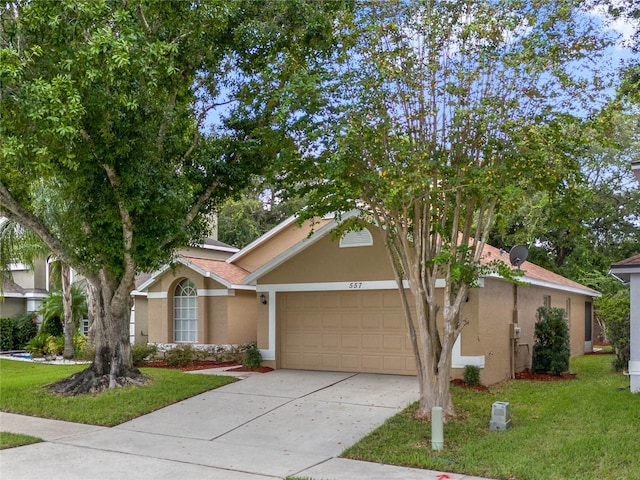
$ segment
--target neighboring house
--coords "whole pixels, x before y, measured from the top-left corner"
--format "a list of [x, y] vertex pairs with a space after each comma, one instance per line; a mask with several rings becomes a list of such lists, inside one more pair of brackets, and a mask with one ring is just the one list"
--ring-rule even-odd
[[612, 274], [630, 286], [630, 359], [628, 367], [630, 379], [630, 388], [633, 393], [640, 393], [640, 254], [639, 254], [616, 263], [611, 266], [611, 274]]
[[14, 264], [9, 266], [12, 274], [12, 281], [5, 282], [0, 297], [0, 317], [12, 317], [19, 314], [38, 311], [43, 300], [47, 293], [48, 271], [45, 259], [35, 264], [33, 270], [22, 264]]
[[[611, 273], [629, 285], [630, 289], [630, 359], [628, 368], [630, 379], [630, 390], [634, 393], [640, 393], [640, 254], [639, 254], [616, 263], [611, 266]], [[640, 181], [640, 160], [634, 160], [631, 165], [632, 171], [639, 183]]]
[[[339, 223], [332, 218], [325, 218], [312, 225], [298, 226], [292, 217], [240, 251], [224, 259], [205, 259], [197, 251], [180, 256], [175, 269], [164, 268], [139, 287], [140, 295], [147, 294], [146, 305], [139, 310], [136, 296], [136, 331], [148, 329], [148, 341], [155, 343], [229, 343], [256, 340], [267, 365], [283, 368], [401, 374], [415, 374], [415, 363], [395, 281], [382, 236], [376, 227], [370, 226], [359, 232], [350, 232], [338, 241], [331, 237]], [[530, 286], [517, 286], [496, 276], [485, 277], [470, 293], [461, 315], [468, 323], [454, 347], [453, 376], [460, 378], [465, 364], [482, 367], [482, 382], [487, 385], [499, 382], [530, 366], [537, 308], [545, 304], [566, 309], [569, 321], [572, 357], [591, 350], [593, 320], [592, 299], [599, 293], [526, 261], [521, 267], [525, 274], [522, 280]], [[487, 245], [484, 254], [486, 261], [501, 259], [508, 263], [508, 254]], [[189, 317], [186, 338], [184, 331], [185, 314]]]

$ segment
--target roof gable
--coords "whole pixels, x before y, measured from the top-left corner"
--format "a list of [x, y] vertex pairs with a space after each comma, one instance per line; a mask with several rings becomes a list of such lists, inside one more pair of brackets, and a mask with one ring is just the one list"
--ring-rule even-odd
[[[223, 260], [199, 257], [180, 255], [175, 263], [181, 264], [201, 275], [204, 277], [210, 278], [229, 289], [233, 289], [254, 290], [255, 287], [244, 285], [243, 280], [249, 272], [236, 265], [230, 264]], [[168, 264], [162, 268], [150, 275], [147, 280], [139, 285], [137, 291], [142, 292], [157, 282], [159, 278], [165, 274], [172, 266]]]
[[[525, 262], [519, 267], [525, 274], [520, 280], [530, 284], [592, 296], [600, 296], [599, 292], [530, 262]], [[254, 284], [263, 276], [272, 271], [315, 243], [328, 235], [339, 225], [340, 221], [334, 219], [320, 228], [307, 238], [303, 239], [245, 277], [244, 284]], [[485, 264], [495, 260], [502, 260], [509, 265], [509, 254], [489, 245], [485, 245], [481, 261]], [[354, 210], [341, 216], [341, 221], [359, 215], [358, 211]]]

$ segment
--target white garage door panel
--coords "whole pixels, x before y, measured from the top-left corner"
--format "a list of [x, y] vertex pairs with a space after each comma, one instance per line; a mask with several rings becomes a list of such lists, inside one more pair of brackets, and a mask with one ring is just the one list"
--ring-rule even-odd
[[296, 292], [278, 293], [278, 322], [280, 354], [280, 367], [285, 368], [404, 374], [415, 374], [415, 364], [397, 292], [389, 291], [338, 292]]

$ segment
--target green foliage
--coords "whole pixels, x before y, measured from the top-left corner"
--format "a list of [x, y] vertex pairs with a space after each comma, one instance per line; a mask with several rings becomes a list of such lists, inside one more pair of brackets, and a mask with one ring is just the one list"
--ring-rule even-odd
[[602, 297], [595, 299], [596, 315], [603, 327], [605, 338], [613, 347], [615, 355], [613, 363], [615, 369], [619, 371], [627, 369], [630, 356], [630, 293], [628, 288], [623, 288], [616, 292], [603, 294]]
[[[61, 290], [55, 290], [49, 292], [43, 300], [40, 308], [40, 312], [43, 317], [43, 323], [56, 318], [59, 323], [63, 330], [62, 321], [64, 317], [64, 309], [63, 296]], [[88, 310], [85, 291], [77, 285], [73, 284], [70, 288], [71, 292], [71, 315], [75, 330], [79, 327], [79, 321], [87, 316]], [[51, 332], [52, 336], [62, 334], [61, 330], [59, 334]]]
[[33, 312], [17, 315], [11, 318], [0, 318], [0, 350], [4, 351], [11, 350], [16, 350], [25, 348], [26, 344], [36, 335], [38, 330], [37, 323], [37, 317]]
[[94, 346], [88, 344], [88, 340], [87, 337], [78, 331], [76, 331], [73, 336], [74, 359], [83, 360], [92, 360], [94, 355]]
[[198, 350], [189, 344], [181, 344], [166, 352], [166, 359], [169, 365], [180, 367], [190, 365], [196, 360], [204, 357], [207, 354]]
[[61, 317], [57, 316], [51, 316], [43, 320], [39, 332], [48, 336], [59, 336], [63, 335], [64, 328], [63, 326]]
[[247, 189], [240, 198], [229, 200], [218, 209], [218, 237], [220, 241], [242, 248], [290, 216], [302, 209], [304, 203], [299, 199], [283, 199], [284, 192], [277, 192], [274, 186], [262, 184], [260, 190], [253, 188]]
[[61, 355], [64, 347], [64, 337], [61, 335], [57, 337], [41, 331], [27, 343], [26, 350], [31, 353], [32, 357], [53, 356]]
[[634, 115], [604, 110], [582, 129], [568, 124], [564, 127], [565, 135], [582, 144], [584, 148], [574, 151], [579, 163], [579, 170], [570, 174], [557, 192], [544, 192], [534, 188], [525, 193], [514, 189], [512, 199], [507, 201], [509, 208], [501, 210], [490, 238], [492, 244], [507, 250], [517, 244], [530, 244], [530, 261], [575, 280], [589, 272], [598, 271], [606, 274], [611, 264], [635, 254], [640, 243], [640, 231], [637, 227], [638, 217], [637, 206], [640, 202], [640, 191], [629, 167], [629, 158], [637, 158], [640, 147], [635, 135], [637, 119]]
[[35, 313], [31, 312], [28, 312], [11, 318], [14, 323], [13, 342], [13, 349], [24, 349], [27, 344], [38, 332], [37, 317]]
[[[208, 233], [210, 214], [230, 196], [237, 193], [279, 159], [298, 155], [296, 124], [301, 123], [304, 112], [317, 110], [314, 91], [317, 66], [325, 63], [324, 53], [332, 44], [333, 20], [349, 1], [276, 0], [265, 2], [231, 0], [223, 2], [193, 1], [92, 2], [71, 0], [62, 2], [10, 2], [2, 11], [0, 31], [0, 128], [2, 143], [0, 150], [0, 210], [43, 237], [53, 254], [106, 294], [104, 305], [110, 325], [96, 333], [103, 348], [115, 351], [121, 339], [102, 333], [126, 328], [128, 309], [122, 308], [134, 287], [133, 277], [137, 271], [153, 271], [172, 259], [176, 249], [200, 240]], [[109, 371], [108, 361], [99, 368]], [[100, 358], [122, 358], [114, 354]]]
[[156, 345], [150, 344], [135, 344], [131, 346], [132, 352], [133, 366], [137, 367], [141, 366], [147, 358], [151, 357], [157, 353], [158, 349]]
[[243, 352], [243, 358], [242, 363], [244, 367], [249, 368], [257, 368], [261, 366], [262, 362], [262, 358], [261, 353], [257, 346], [256, 342], [252, 342], [242, 346]]
[[465, 365], [463, 373], [463, 382], [470, 386], [475, 386], [480, 385], [480, 376], [481, 372], [480, 367], [472, 365]]
[[535, 341], [533, 348], [532, 367], [532, 371], [548, 373], [558, 375], [568, 371], [570, 354], [569, 331], [564, 309], [552, 307], [543, 307], [537, 309], [537, 320], [534, 331]]
[[45, 332], [41, 332], [31, 339], [26, 346], [26, 350], [34, 357], [41, 357], [47, 355], [47, 341], [50, 335]]
[[14, 343], [14, 321], [10, 318], [0, 318], [0, 350], [5, 351], [12, 350]]

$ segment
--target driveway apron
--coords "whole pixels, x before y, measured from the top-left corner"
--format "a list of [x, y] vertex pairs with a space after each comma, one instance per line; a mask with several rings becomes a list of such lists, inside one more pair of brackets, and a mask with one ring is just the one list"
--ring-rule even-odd
[[[285, 370], [277, 370], [267, 374], [257, 375], [186, 400], [112, 428], [91, 430], [60, 438], [51, 443], [23, 447], [2, 453], [2, 473], [15, 472], [17, 478], [38, 477], [37, 454], [55, 456], [56, 462], [64, 458], [70, 470], [65, 478], [114, 478], [114, 468], [123, 470], [121, 478], [222, 478], [237, 479], [283, 478], [303, 472], [336, 456], [418, 397], [417, 378], [404, 376]], [[79, 458], [95, 466], [94, 457], [104, 467], [105, 476], [100, 475], [101, 470], [85, 469], [75, 458]], [[41, 473], [54, 472], [49, 464]], [[181, 475], [174, 475], [181, 464]]]

